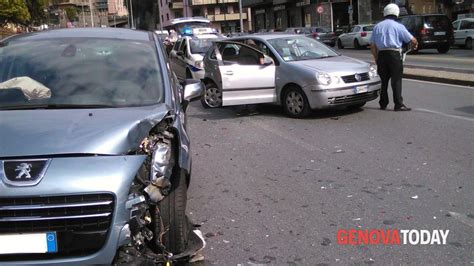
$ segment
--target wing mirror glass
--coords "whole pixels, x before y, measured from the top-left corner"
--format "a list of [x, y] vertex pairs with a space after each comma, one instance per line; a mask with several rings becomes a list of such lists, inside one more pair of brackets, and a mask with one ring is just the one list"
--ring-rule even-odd
[[202, 95], [203, 91], [203, 86], [201, 81], [200, 80], [192, 79], [186, 79], [184, 89], [184, 94], [183, 99], [188, 102], [190, 102], [199, 99]]

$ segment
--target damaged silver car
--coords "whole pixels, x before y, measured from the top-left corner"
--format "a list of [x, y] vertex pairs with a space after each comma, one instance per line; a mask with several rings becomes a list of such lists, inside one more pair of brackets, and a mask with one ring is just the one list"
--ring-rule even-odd
[[184, 88], [178, 83], [165, 58], [164, 51], [156, 35], [152, 33], [122, 29], [66, 29], [16, 36], [0, 40], [0, 264], [145, 264], [187, 259], [203, 246], [202, 238], [196, 233], [186, 216], [186, 197], [191, 175], [191, 160], [185, 122], [185, 112], [188, 102], [201, 96], [202, 89], [199, 81], [187, 80]]

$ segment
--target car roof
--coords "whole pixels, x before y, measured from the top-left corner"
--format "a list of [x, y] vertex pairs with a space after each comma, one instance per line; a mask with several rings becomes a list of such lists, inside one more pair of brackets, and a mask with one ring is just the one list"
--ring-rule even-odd
[[106, 38], [126, 40], [147, 41], [153, 40], [152, 33], [150, 32], [135, 30], [119, 28], [69, 28], [67, 29], [58, 29], [29, 33], [25, 34], [15, 35], [9, 38], [8, 37], [8, 41], [31, 41], [52, 39], [65, 38], [96, 38], [101, 39]]
[[257, 38], [263, 40], [268, 40], [280, 38], [293, 37], [303, 37], [302, 35], [283, 33], [274, 33], [272, 34], [255, 34], [237, 37], [229, 38], [232, 39], [241, 39], [246, 37]]

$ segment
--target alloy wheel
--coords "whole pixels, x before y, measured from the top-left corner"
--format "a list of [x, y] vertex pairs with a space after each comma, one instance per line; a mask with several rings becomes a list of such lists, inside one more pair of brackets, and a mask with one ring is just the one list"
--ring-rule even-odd
[[212, 108], [220, 107], [222, 104], [222, 94], [218, 88], [216, 87], [210, 87], [206, 89], [204, 97], [204, 100], [207, 105]]

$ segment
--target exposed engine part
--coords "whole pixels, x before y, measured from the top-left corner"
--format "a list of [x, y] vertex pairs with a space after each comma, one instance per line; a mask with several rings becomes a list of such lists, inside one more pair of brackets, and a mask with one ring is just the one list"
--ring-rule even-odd
[[167, 192], [171, 189], [171, 184], [169, 180], [164, 178], [165, 177], [160, 177], [153, 182], [144, 189], [145, 192], [149, 195], [150, 199], [154, 202], [158, 202], [162, 200], [165, 196], [162, 192]]

